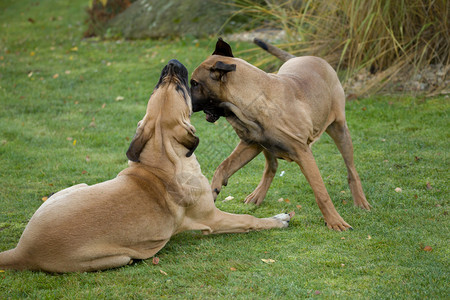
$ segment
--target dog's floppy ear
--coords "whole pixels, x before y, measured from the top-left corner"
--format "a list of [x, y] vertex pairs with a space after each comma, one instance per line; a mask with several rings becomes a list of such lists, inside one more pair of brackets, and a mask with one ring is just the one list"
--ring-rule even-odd
[[210, 74], [211, 78], [215, 80], [219, 80], [223, 81], [225, 75], [229, 72], [235, 71], [236, 69], [236, 64], [227, 64], [221, 61], [217, 61], [210, 69]]
[[198, 147], [199, 143], [199, 138], [193, 134], [190, 134], [189, 137], [188, 142], [184, 145], [190, 150], [186, 153], [186, 157], [190, 157], [196, 149]]
[[149, 138], [145, 138], [143, 130], [138, 129], [134, 137], [131, 142], [126, 154], [129, 160], [135, 162], [140, 162], [139, 158], [141, 153]]
[[188, 149], [188, 152], [186, 153], [186, 157], [190, 157], [193, 153], [199, 144], [199, 139], [195, 134], [195, 128], [188, 122], [184, 122], [178, 126], [175, 134], [175, 138], [177, 142], [181, 144]]
[[228, 43], [224, 42], [222, 38], [219, 38], [216, 44], [216, 46], [215, 50], [212, 55], [219, 55], [223, 56], [234, 57], [232, 53], [232, 51], [231, 47]]

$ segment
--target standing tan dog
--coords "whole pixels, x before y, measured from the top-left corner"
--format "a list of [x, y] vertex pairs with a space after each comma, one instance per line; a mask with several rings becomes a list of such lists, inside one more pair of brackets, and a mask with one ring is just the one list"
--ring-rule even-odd
[[188, 230], [201, 230], [204, 234], [242, 232], [265, 229], [287, 227], [291, 214], [281, 214], [271, 218], [260, 219], [247, 215], [238, 215], [222, 212], [215, 207], [208, 180], [202, 175], [199, 165], [193, 153], [199, 141], [189, 120], [191, 112], [187, 69], [179, 62], [172, 59], [163, 70], [159, 81], [148, 103], [146, 114], [140, 122], [127, 154], [130, 161], [128, 167], [111, 180], [91, 186], [80, 184], [61, 191], [53, 195], [36, 211], [24, 231], [15, 249], [0, 253], [0, 269], [20, 269], [41, 270], [53, 272], [90, 271], [124, 266], [134, 259], [146, 259], [156, 254], [174, 234]]
[[259, 41], [260, 46], [286, 61], [279, 70], [278, 74], [268, 74], [243, 60], [233, 57], [231, 47], [220, 38], [212, 55], [206, 59], [193, 73], [191, 81], [191, 90], [194, 112], [204, 110], [208, 122], [214, 122], [224, 115], [241, 140], [233, 152], [216, 170], [211, 184], [214, 200], [220, 192], [222, 185], [226, 185], [229, 177], [255, 157], [262, 151], [266, 159], [266, 165], [262, 179], [257, 188], [246, 198], [245, 202], [259, 204], [263, 201], [277, 169], [277, 158], [297, 162], [314, 192], [315, 198], [329, 228], [337, 230], [345, 230], [352, 227], [345, 222], [336, 210], [328, 194], [310, 148], [325, 130], [333, 138], [345, 161], [348, 172], [348, 182], [356, 205], [365, 209], [371, 209], [365, 197], [353, 160], [353, 148], [345, 117], [345, 95], [336, 73], [328, 63], [317, 57], [296, 57], [275, 47]]

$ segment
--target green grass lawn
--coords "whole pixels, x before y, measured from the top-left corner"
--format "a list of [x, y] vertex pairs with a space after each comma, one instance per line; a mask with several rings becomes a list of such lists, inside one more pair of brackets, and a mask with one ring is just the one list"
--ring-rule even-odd
[[[264, 157], [259, 157], [233, 176], [218, 198], [217, 206], [224, 211], [266, 217], [292, 210], [297, 212], [288, 229], [236, 234], [205, 236], [198, 232], [185, 232], [174, 237], [158, 254], [159, 264], [154, 266], [151, 259], [118, 269], [100, 272], [57, 275], [40, 272], [0, 271], [0, 299], [33, 298], [39, 299], [154, 298], [313, 298], [447, 298], [449, 294], [449, 147], [449, 99], [442, 97], [427, 99], [404, 96], [382, 96], [348, 102], [347, 117], [354, 144], [356, 165], [362, 180], [366, 195], [373, 208], [371, 213], [355, 208], [347, 184], [345, 165], [332, 140], [326, 134], [314, 146], [313, 151], [330, 195], [339, 213], [356, 230], [339, 233], [326, 228], [309, 186], [297, 165], [281, 162], [276, 177], [262, 206], [245, 205], [241, 201], [258, 185], [264, 166]], [[77, 183], [92, 184], [112, 178], [128, 165], [125, 153], [163, 66], [172, 58], [178, 58], [191, 72], [212, 50], [215, 38], [198, 40], [191, 38], [165, 40], [125, 41], [81, 40], [87, 0], [65, 1], [23, 1], [2, 0], [0, 7], [0, 252], [14, 247], [29, 219], [47, 195]], [[201, 112], [191, 118], [201, 141], [196, 153], [205, 175], [211, 180], [214, 169], [232, 150], [239, 140], [223, 119], [214, 125], [207, 123]], [[235, 51], [247, 49], [252, 45], [233, 43]], [[230, 194], [236, 198], [231, 201], [221, 201]], [[276, 262], [267, 265], [260, 259], [270, 259]], [[248, 61], [255, 62], [255, 57], [247, 56]], [[429, 245], [433, 251], [423, 251]]]

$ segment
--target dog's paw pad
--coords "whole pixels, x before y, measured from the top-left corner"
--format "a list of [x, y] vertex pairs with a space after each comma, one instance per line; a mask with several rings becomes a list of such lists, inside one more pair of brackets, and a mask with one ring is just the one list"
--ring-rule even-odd
[[281, 221], [283, 225], [283, 227], [288, 227], [290, 219], [291, 219], [291, 215], [287, 213], [282, 213], [284, 214], [279, 214], [272, 217], [274, 219]]

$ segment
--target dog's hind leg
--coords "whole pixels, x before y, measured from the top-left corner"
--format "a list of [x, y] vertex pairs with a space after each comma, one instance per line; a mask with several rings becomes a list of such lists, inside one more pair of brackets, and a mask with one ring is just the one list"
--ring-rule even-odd
[[213, 177], [211, 185], [211, 189], [213, 194], [214, 202], [221, 190], [222, 186], [226, 186], [229, 178], [237, 171], [258, 155], [262, 151], [262, 147], [258, 145], [254, 144], [248, 144], [242, 141], [241, 141], [227, 159], [223, 161], [216, 170]]
[[297, 148], [297, 157], [295, 160], [298, 164], [314, 192], [315, 199], [323, 215], [328, 228], [341, 231], [351, 228], [349, 224], [344, 221], [335, 208], [327, 191], [321, 176], [317, 165], [310, 148], [307, 145]]
[[266, 160], [264, 173], [262, 178], [259, 184], [255, 190], [249, 195], [245, 198], [245, 203], [253, 203], [257, 205], [261, 204], [265, 197], [275, 175], [278, 165], [276, 157], [271, 153], [266, 150], [263, 150]]
[[345, 121], [339, 121], [335, 120], [326, 130], [326, 131], [333, 139], [339, 150], [342, 155], [346, 165], [348, 173], [348, 181], [349, 185], [354, 201], [355, 205], [364, 209], [370, 210], [370, 205], [367, 201], [364, 193], [362, 188], [361, 181], [354, 165], [353, 151], [353, 147], [352, 142], [348, 128]]

